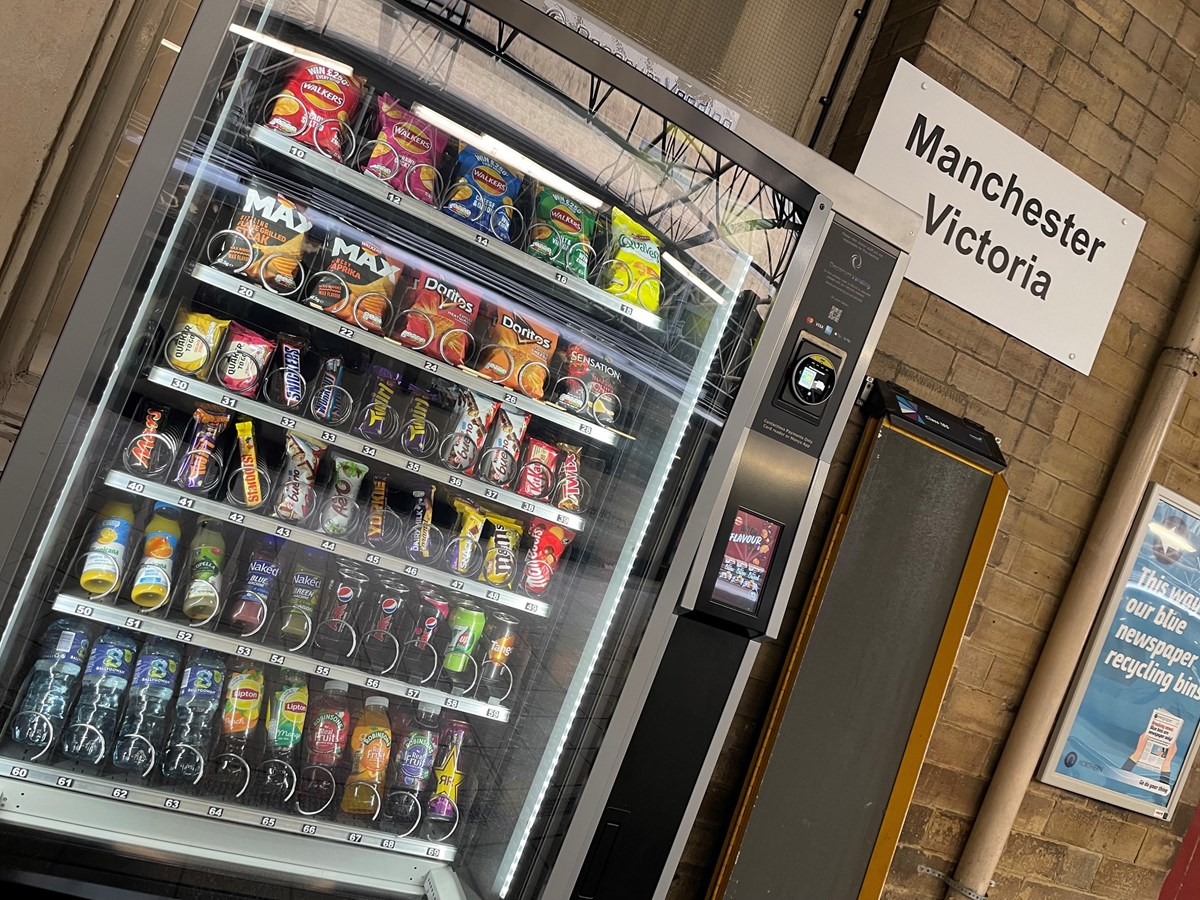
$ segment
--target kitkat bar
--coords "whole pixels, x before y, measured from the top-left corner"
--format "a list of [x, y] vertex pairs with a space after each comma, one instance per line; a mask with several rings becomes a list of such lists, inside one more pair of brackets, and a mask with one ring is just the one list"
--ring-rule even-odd
[[519, 495], [537, 500], [546, 500], [553, 490], [560, 452], [558, 448], [540, 439], [531, 437], [526, 443], [515, 489]]

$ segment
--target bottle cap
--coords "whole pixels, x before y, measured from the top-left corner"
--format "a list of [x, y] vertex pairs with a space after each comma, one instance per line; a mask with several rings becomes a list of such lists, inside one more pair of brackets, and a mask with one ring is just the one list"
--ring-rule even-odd
[[344, 693], [348, 691], [349, 686], [347, 682], [335, 680], [325, 682], [324, 692], [339, 692]]
[[376, 707], [387, 709], [389, 702], [387, 697], [379, 696], [372, 696], [367, 698], [366, 698], [364, 706], [369, 708]]

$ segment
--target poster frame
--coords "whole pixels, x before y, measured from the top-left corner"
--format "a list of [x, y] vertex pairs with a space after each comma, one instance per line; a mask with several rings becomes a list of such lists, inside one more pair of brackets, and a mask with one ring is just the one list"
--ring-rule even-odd
[[1150, 801], [1144, 801], [1056, 771], [1056, 764], [1064, 749], [1120, 605], [1158, 503], [1165, 502], [1200, 520], [1200, 506], [1158, 483], [1150, 483], [1137, 516], [1128, 534], [1119, 564], [1111, 580], [1084, 653], [1039, 766], [1038, 779], [1046, 784], [1163, 821], [1171, 821], [1200, 748], [1200, 719], [1190, 733], [1188, 749], [1165, 807]]

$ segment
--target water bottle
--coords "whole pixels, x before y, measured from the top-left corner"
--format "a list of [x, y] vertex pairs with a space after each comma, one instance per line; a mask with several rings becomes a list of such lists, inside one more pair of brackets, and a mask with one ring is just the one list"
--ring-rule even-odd
[[117, 732], [117, 737], [112, 756], [113, 765], [118, 769], [140, 773], [145, 776], [153, 769], [160, 753], [171, 702], [174, 695], [182, 659], [180, 651], [174, 643], [164, 638], [152, 638], [143, 648], [137, 659], [125, 712]]
[[119, 711], [132, 673], [133, 663], [138, 651], [138, 644], [134, 639], [111, 627], [105, 629], [94, 645], [83, 674], [81, 690], [68, 723], [63, 732], [61, 751], [67, 758], [96, 765], [101, 764], [112, 749]]
[[198, 783], [202, 777], [207, 763], [214, 731], [215, 717], [221, 701], [225, 676], [225, 666], [220, 657], [210, 650], [200, 650], [190, 658], [184, 673], [175, 709], [175, 715], [161, 767], [163, 778], [170, 782]]
[[50, 624], [40, 640], [38, 656], [28, 676], [10, 728], [11, 737], [17, 744], [41, 751], [34, 758], [39, 758], [55, 744], [62, 731], [71, 695], [85, 660], [90, 643], [90, 635], [82, 622], [68, 618], [58, 618]]

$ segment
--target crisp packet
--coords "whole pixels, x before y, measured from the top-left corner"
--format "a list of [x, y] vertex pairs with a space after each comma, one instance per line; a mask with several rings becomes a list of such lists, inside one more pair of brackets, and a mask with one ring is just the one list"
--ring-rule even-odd
[[517, 462], [531, 415], [509, 406], [502, 405], [496, 413], [489, 438], [480, 459], [478, 476], [500, 487], [507, 487], [517, 474]]
[[512, 586], [518, 567], [518, 550], [522, 534], [522, 525], [516, 519], [489, 514], [487, 518], [493, 529], [487, 541], [482, 569], [478, 579], [495, 588], [508, 588]]
[[218, 347], [230, 322], [207, 314], [180, 309], [171, 334], [164, 348], [164, 355], [169, 365], [176, 370], [206, 381], [215, 360]]
[[268, 361], [275, 347], [275, 342], [236, 322], [232, 322], [229, 327], [227, 342], [220, 358], [216, 373], [218, 382], [224, 387], [243, 396], [254, 396], [261, 382]]
[[207, 492], [214, 487], [219, 477], [219, 471], [214, 473], [214, 459], [219, 467], [220, 461], [215, 454], [217, 440], [229, 423], [231, 414], [216, 407], [199, 405], [193, 413], [193, 428], [191, 446], [184, 452], [174, 479], [175, 484], [181, 488]]
[[448, 142], [447, 135], [406, 108], [388, 94], [383, 92], [378, 98], [378, 135], [369, 158], [363, 166], [362, 171], [388, 183], [409, 195], [430, 205], [437, 203], [436, 194], [440, 178], [437, 167]]
[[463, 146], [456, 161], [453, 178], [442, 210], [479, 230], [492, 235], [506, 243], [511, 243], [514, 203], [522, 184], [522, 176], [471, 146]]
[[601, 425], [612, 426], [623, 408], [623, 371], [613, 364], [611, 359], [578, 343], [570, 343], [563, 354], [559, 377], [552, 391], [551, 399], [571, 412], [588, 414]]
[[328, 503], [323, 507], [319, 523], [320, 529], [329, 535], [343, 535], [349, 532], [357, 513], [357, 505], [356, 500], [363, 481], [369, 471], [368, 466], [355, 460], [341, 456], [335, 456], [333, 460], [334, 464], [334, 477], [332, 487], [332, 495]]
[[275, 504], [275, 515], [279, 518], [292, 521], [302, 521], [312, 513], [316, 498], [316, 472], [327, 447], [324, 442], [289, 431], [285, 434], [285, 459], [281, 485]]
[[529, 241], [526, 252], [584, 280], [588, 277], [589, 264], [593, 251], [591, 240], [595, 225], [595, 213], [574, 200], [546, 187], [541, 187], [537, 192], [534, 203], [534, 221], [529, 231]]
[[459, 393], [457, 416], [442, 446], [441, 459], [449, 467], [472, 476], [489, 429], [500, 402], [463, 388]]
[[539, 518], [535, 518], [530, 529], [530, 535], [533, 543], [526, 555], [523, 566], [523, 586], [525, 591], [532, 595], [544, 594], [549, 588], [566, 549], [575, 537], [575, 533], [560, 526]]
[[654, 235], [618, 208], [613, 207], [611, 219], [609, 259], [601, 268], [601, 287], [608, 292], [629, 302], [635, 303], [652, 312], [656, 312], [660, 304], [661, 286], [661, 264], [659, 243]]
[[456, 366], [464, 363], [472, 339], [471, 332], [480, 308], [480, 300], [478, 296], [444, 280], [439, 276], [418, 271], [411, 271], [401, 300], [404, 310], [397, 318], [393, 338], [408, 347], [420, 350], [427, 355]]
[[291, 71], [283, 91], [275, 97], [265, 126], [315, 149], [339, 163], [343, 161], [344, 153], [353, 149], [353, 134], [349, 126], [358, 109], [366, 84], [365, 78], [347, 74], [316, 62], [299, 61]]
[[212, 261], [213, 267], [242, 276], [252, 281], [258, 280], [265, 288], [288, 297], [299, 290], [304, 279], [302, 262], [305, 250], [305, 235], [312, 229], [312, 223], [304, 214], [303, 208], [299, 203], [272, 191], [263, 183], [253, 179], [246, 187], [240, 208], [234, 212], [229, 228], [214, 235], [209, 246], [217, 249]]
[[392, 319], [392, 298], [404, 266], [379, 243], [348, 230], [331, 228], [327, 233], [320, 253], [315, 263], [316, 268], [306, 285], [307, 303], [348, 323], [378, 334], [384, 334]]
[[535, 399], [542, 399], [551, 361], [559, 337], [558, 332], [543, 324], [523, 316], [513, 310], [497, 306], [493, 310], [494, 317], [481, 353], [478, 368], [481, 374], [488, 379], [519, 391]]

